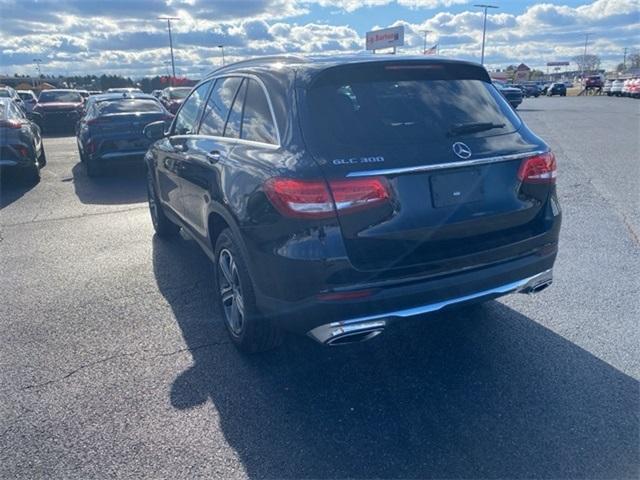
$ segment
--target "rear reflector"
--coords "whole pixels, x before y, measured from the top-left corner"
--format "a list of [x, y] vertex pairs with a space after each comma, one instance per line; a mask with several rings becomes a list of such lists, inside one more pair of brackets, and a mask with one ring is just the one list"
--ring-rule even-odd
[[318, 294], [316, 298], [321, 301], [337, 301], [352, 300], [364, 298], [371, 296], [375, 291], [370, 289], [368, 290], [362, 290], [342, 292], [332, 292], [330, 293]]
[[523, 159], [518, 171], [518, 179], [524, 183], [550, 184], [555, 183], [557, 175], [557, 166], [555, 157], [553, 153], [549, 152], [543, 154]]
[[333, 216], [336, 210], [345, 213], [371, 207], [379, 204], [388, 200], [390, 196], [386, 181], [382, 178], [372, 177], [373, 178], [332, 180], [328, 183], [322, 180], [315, 180], [311, 181], [282, 178], [274, 178], [267, 181], [265, 185], [265, 192], [270, 200], [280, 213], [286, 216], [300, 218], [327, 218]]

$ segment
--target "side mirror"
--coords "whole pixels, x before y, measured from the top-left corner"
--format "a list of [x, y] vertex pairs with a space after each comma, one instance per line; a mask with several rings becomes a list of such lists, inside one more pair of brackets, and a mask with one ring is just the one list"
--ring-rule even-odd
[[154, 141], [163, 138], [165, 135], [165, 121], [157, 121], [149, 124], [144, 127], [143, 132], [144, 136], [150, 140]]
[[32, 112], [27, 112], [27, 114], [26, 115], [29, 120], [36, 123], [39, 123], [42, 118], [41, 114], [40, 113], [31, 111]]

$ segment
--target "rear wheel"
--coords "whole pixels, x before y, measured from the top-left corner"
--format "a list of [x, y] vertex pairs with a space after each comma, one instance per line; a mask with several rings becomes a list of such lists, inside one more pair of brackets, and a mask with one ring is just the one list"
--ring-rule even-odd
[[87, 173], [89, 177], [96, 177], [100, 175], [101, 174], [101, 170], [100, 166], [95, 160], [88, 158], [87, 157], [84, 163], [85, 163]]
[[23, 174], [24, 181], [29, 184], [37, 184], [41, 178], [40, 167], [37, 161], [28, 167], [22, 172]]
[[282, 342], [282, 333], [268, 319], [261, 316], [256, 305], [255, 296], [251, 279], [243, 257], [231, 230], [227, 228], [218, 237], [215, 247], [217, 300], [228, 332], [234, 344], [240, 349], [246, 352], [251, 353], [273, 349]]
[[45, 152], [44, 147], [42, 144], [40, 154], [38, 158], [38, 164], [40, 168], [45, 167], [47, 162]]
[[151, 172], [147, 172], [148, 203], [153, 226], [156, 233], [159, 237], [166, 238], [174, 237], [179, 233], [180, 227], [173, 223], [166, 215], [159, 201], [155, 188]]

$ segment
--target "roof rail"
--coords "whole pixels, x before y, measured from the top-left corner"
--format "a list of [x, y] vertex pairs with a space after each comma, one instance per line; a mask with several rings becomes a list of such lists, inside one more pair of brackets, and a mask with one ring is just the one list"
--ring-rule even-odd
[[283, 63], [291, 64], [302, 63], [309, 61], [306, 57], [298, 55], [270, 55], [272, 56], [256, 57], [231, 63], [215, 69], [209, 72], [206, 76], [226, 70], [231, 68], [235, 68], [241, 66], [264, 65], [262, 64]]

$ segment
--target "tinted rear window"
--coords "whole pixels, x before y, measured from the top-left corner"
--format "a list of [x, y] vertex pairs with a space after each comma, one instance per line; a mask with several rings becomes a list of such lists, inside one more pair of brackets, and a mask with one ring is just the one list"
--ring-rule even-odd
[[336, 143], [343, 145], [367, 144], [380, 146], [401, 144], [424, 145], [434, 142], [450, 141], [448, 134], [454, 125], [480, 122], [503, 123], [504, 127], [464, 135], [483, 136], [499, 135], [515, 131], [521, 123], [499, 92], [478, 73], [441, 70], [429, 67], [422, 69], [418, 66], [391, 68], [387, 66], [368, 72], [359, 72], [351, 68], [331, 72], [328, 78], [321, 78], [312, 85], [308, 92], [307, 110], [310, 121], [306, 125], [317, 145]]
[[180, 89], [176, 89], [170, 90], [169, 94], [169, 98], [174, 99], [183, 99], [187, 97], [191, 90], [191, 88], [178, 88]]
[[99, 115], [109, 114], [124, 113], [162, 113], [163, 109], [159, 102], [147, 99], [120, 99], [122, 100], [107, 101], [103, 101], [98, 104]]
[[83, 100], [80, 94], [76, 92], [58, 92], [44, 91], [40, 93], [38, 101], [41, 103], [61, 102], [76, 103], [81, 103]]

